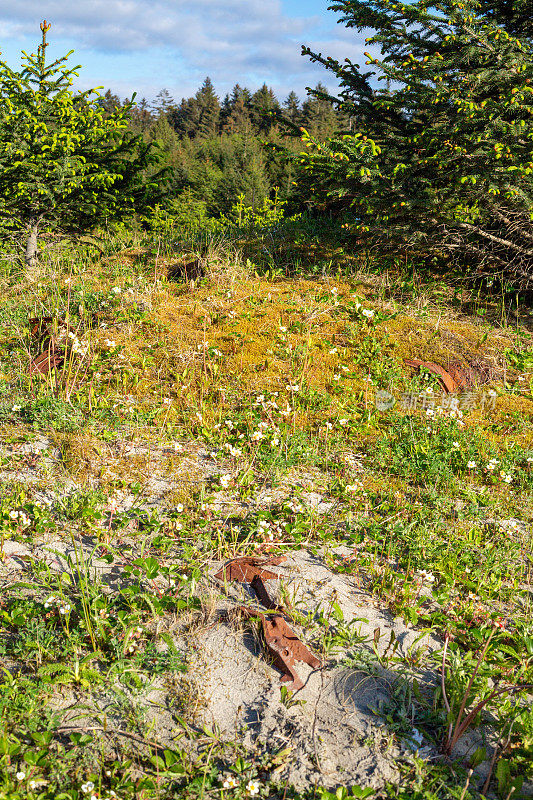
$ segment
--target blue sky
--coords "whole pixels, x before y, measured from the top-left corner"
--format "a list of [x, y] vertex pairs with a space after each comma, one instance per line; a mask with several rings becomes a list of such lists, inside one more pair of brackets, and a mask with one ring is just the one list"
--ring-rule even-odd
[[336, 23], [339, 15], [327, 10], [328, 0], [0, 0], [0, 49], [3, 59], [13, 66], [20, 64], [20, 49], [35, 50], [40, 36], [39, 23], [44, 15], [51, 23], [49, 56], [58, 56], [73, 48], [70, 65], [82, 64], [79, 82], [81, 88], [103, 85], [124, 97], [135, 91], [151, 100], [161, 88], [166, 88], [178, 100], [195, 92], [207, 74], [211, 77], [221, 97], [237, 82], [255, 89], [266, 81], [282, 99], [293, 88], [301, 97], [305, 97], [305, 86], [314, 85], [320, 80], [332, 87], [332, 81], [322, 67], [312, 64], [300, 54], [302, 42], [334, 58], [350, 57], [358, 63], [363, 61], [364, 37]]

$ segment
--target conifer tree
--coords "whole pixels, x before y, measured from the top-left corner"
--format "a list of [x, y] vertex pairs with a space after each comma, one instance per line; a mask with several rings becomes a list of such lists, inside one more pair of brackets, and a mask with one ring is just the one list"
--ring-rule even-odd
[[100, 96], [97, 100], [97, 104], [103, 109], [107, 112], [111, 113], [121, 106], [120, 98], [109, 89], [108, 89], [103, 96]]
[[47, 33], [50, 27], [46, 20], [41, 23], [42, 39], [36, 54], [24, 54], [21, 71], [14, 70], [0, 60], [0, 220], [7, 229], [26, 234], [25, 262], [29, 276], [33, 275], [37, 262], [39, 233], [44, 229], [75, 235], [93, 228], [103, 219], [114, 220], [146, 205], [158, 182], [145, 180], [145, 172], [158, 161], [155, 149], [127, 131], [131, 102], [106, 114], [99, 105], [96, 91], [72, 92], [72, 83], [78, 73], [64, 65], [70, 53], [50, 64], [46, 62]]
[[332, 102], [325, 86], [320, 81], [313, 90], [311, 90], [309, 98], [304, 103], [302, 109], [302, 124], [315, 138], [322, 139], [332, 135], [338, 127], [338, 120]]
[[166, 88], [162, 88], [157, 94], [155, 100], [152, 104], [151, 109], [156, 116], [167, 116], [174, 108], [176, 104], [174, 99]]
[[[332, 6], [346, 26], [359, 30], [374, 28], [375, 34], [366, 41], [379, 47], [380, 55], [367, 54], [367, 73], [349, 61], [340, 62], [303, 49], [312, 59], [321, 63], [340, 81], [339, 108], [354, 120], [354, 132], [313, 148], [302, 159], [306, 172], [302, 188], [326, 200], [339, 200], [355, 210], [358, 235], [366, 235], [385, 248], [407, 247], [421, 253], [433, 253], [476, 268], [480, 272], [499, 271], [513, 276], [518, 283], [528, 286], [533, 280], [533, 49], [530, 18], [525, 11], [528, 3], [509, 0], [446, 0], [400, 3], [393, 0], [341, 0]], [[376, 78], [386, 85], [377, 89]]]
[[137, 133], [144, 132], [149, 128], [153, 121], [152, 113], [150, 113], [148, 101], [143, 97], [137, 104], [131, 108], [130, 115], [131, 120], [130, 129]]
[[298, 97], [294, 91], [291, 91], [283, 103], [283, 107], [285, 110], [285, 114], [292, 123], [296, 125], [301, 124], [301, 117], [302, 113], [301, 111]]
[[207, 77], [195, 96], [197, 108], [197, 124], [196, 135], [201, 138], [206, 138], [217, 133], [220, 113], [220, 104], [212, 83], [211, 78]]
[[168, 118], [170, 123], [180, 138], [193, 138], [197, 130], [199, 111], [198, 113], [197, 102], [195, 97], [183, 98], [177, 107], [169, 111]]
[[236, 84], [232, 91], [231, 97], [228, 97], [227, 113], [224, 120], [221, 124], [222, 131], [229, 133], [233, 133], [250, 134], [252, 129], [250, 110], [250, 104], [251, 96], [249, 90]]
[[261, 132], [268, 132], [276, 122], [276, 114], [279, 109], [279, 104], [274, 92], [264, 83], [253, 95], [251, 99], [252, 115], [252, 120], [257, 130]]

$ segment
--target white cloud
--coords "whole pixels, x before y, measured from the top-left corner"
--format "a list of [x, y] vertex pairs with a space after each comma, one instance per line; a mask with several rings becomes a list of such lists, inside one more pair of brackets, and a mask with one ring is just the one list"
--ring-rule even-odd
[[[143, 93], [151, 94], [150, 87], [166, 86], [179, 96], [188, 94], [184, 84], [197, 86], [205, 75], [210, 75], [219, 91], [224, 92], [236, 81], [249, 84], [267, 82], [281, 94], [293, 87], [302, 93], [305, 85], [314, 85], [320, 80], [331, 84], [331, 77], [320, 67], [301, 57], [300, 46], [302, 42], [333, 57], [349, 57], [361, 63], [364, 37], [335, 24], [337, 16], [329, 13], [331, 25], [324, 24], [324, 18], [319, 16], [293, 17], [284, 14], [279, 0], [115, 0], [48, 0], [43, 8], [42, 0], [0, 0], [0, 47], [8, 37], [30, 37], [36, 44], [40, 34], [38, 25], [44, 13], [53, 26], [49, 36], [52, 41], [60, 39], [76, 50], [75, 59], [87, 64], [86, 53], [94, 53], [92, 71], [99, 52], [104, 61], [112, 56], [119, 70], [117, 75], [97, 75], [97, 81], [126, 94], [137, 88]], [[126, 64], [131, 65], [133, 59], [139, 59], [140, 65], [129, 75]], [[81, 77], [91, 78], [85, 69]]]

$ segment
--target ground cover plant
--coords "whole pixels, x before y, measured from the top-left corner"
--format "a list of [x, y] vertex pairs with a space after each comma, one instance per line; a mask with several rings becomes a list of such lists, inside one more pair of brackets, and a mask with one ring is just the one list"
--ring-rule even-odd
[[[530, 320], [527, 306], [484, 296], [425, 271], [406, 283], [397, 265], [376, 273], [370, 260], [345, 252], [334, 229], [321, 229], [318, 251], [312, 219], [229, 229], [200, 251], [179, 249], [158, 230], [108, 238], [103, 257], [88, 249], [56, 249], [43, 258], [40, 284], [30, 283], [7, 261], [3, 277], [1, 395], [2, 454], [1, 547], [1, 797], [434, 797], [527, 796], [531, 793], [533, 643], [530, 566], [533, 470]], [[212, 578], [223, 562], [239, 556], [285, 556], [274, 591], [324, 668], [306, 673], [302, 691], [286, 691], [254, 630], [234, 609], [249, 596]], [[455, 396], [446, 395], [434, 373], [405, 364], [414, 358], [477, 371], [478, 382]], [[372, 763], [366, 773], [350, 761], [326, 766], [332, 751], [328, 735], [356, 707], [361, 735], [345, 721], [358, 762]], [[256, 676], [250, 685], [217, 659], [231, 637], [232, 659]], [[243, 703], [251, 717], [257, 683], [265, 705], [255, 726], [236, 712]], [[340, 717], [326, 715], [322, 691], [329, 680], [337, 687], [333, 706]], [[191, 281], [181, 267], [196, 259], [202, 267]], [[285, 267], [275, 274], [267, 245]], [[45, 333], [29, 320], [49, 320]], [[54, 361], [42, 339], [54, 340]], [[303, 734], [320, 731], [311, 745]], [[235, 709], [227, 698], [236, 685]], [[370, 685], [374, 701], [362, 701]]]
[[[445, 269], [434, 253], [368, 249], [353, 237], [353, 216], [295, 206], [289, 192], [266, 192], [249, 202], [250, 185], [223, 194], [225, 206], [212, 213], [198, 196], [178, 192], [141, 214], [93, 228], [91, 242], [62, 240], [60, 220], [33, 270], [4, 236], [0, 266], [0, 800], [53, 800], [160, 798], [359, 798], [427, 800], [533, 796], [533, 640], [531, 554], [533, 511], [533, 376], [532, 317], [529, 297], [500, 276], [489, 285], [471, 280], [461, 262]], [[221, 156], [212, 186], [225, 179], [241, 140], [213, 140], [219, 121], [213, 87], [207, 80], [194, 100], [175, 110], [163, 95], [158, 130], [168, 145], [170, 118], [212, 164]], [[226, 104], [226, 123], [253, 123], [269, 134], [273, 99], [266, 86], [251, 105], [242, 91]], [[107, 131], [126, 116], [106, 94], [99, 107], [79, 107]], [[34, 65], [43, 81], [45, 38]], [[11, 94], [25, 83], [9, 73]], [[520, 15], [507, 24], [524, 26]]]

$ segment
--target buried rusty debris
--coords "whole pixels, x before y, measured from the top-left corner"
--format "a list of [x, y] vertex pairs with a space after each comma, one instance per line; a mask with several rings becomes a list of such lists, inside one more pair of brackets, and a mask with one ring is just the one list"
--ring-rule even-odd
[[272, 565], [273, 566], [280, 564], [284, 559], [283, 557], [269, 558], [241, 557], [228, 562], [223, 568], [216, 573], [215, 577], [220, 580], [237, 581], [251, 583], [255, 576], [259, 576], [264, 579], [276, 579], [280, 576], [263, 567]]
[[249, 617], [257, 617], [261, 619], [262, 626], [266, 644], [272, 656], [274, 664], [283, 674], [280, 680], [292, 691], [296, 691], [302, 688], [304, 684], [295, 669], [295, 662], [300, 661], [306, 663], [314, 669], [320, 668], [322, 664], [318, 658], [314, 656], [304, 643], [297, 637], [281, 614], [271, 616], [257, 610], [243, 606], [239, 609]]
[[405, 361], [406, 365], [419, 369], [424, 369], [435, 375], [443, 388], [448, 393], [455, 393], [467, 387], [467, 381], [459, 369], [455, 368], [453, 376], [441, 366], [433, 362], [427, 362], [417, 359], [410, 359]]
[[263, 567], [282, 563], [284, 557], [262, 559], [249, 557], [235, 559], [224, 566], [215, 576], [220, 580], [239, 581], [249, 584], [262, 604], [271, 614], [246, 606], [240, 606], [239, 610], [249, 618], [259, 618], [261, 621], [266, 644], [275, 665], [282, 673], [281, 681], [292, 691], [297, 691], [304, 685], [295, 668], [295, 661], [301, 661], [316, 669], [322, 666], [320, 661], [295, 634], [287, 623], [288, 614], [285, 609], [274, 602], [270, 597], [263, 581], [280, 577]]
[[29, 322], [30, 326], [30, 334], [33, 340], [38, 344], [40, 352], [31, 360], [29, 368], [30, 374], [36, 374], [47, 375], [62, 365], [64, 360], [64, 352], [58, 345], [54, 326], [67, 325], [61, 320], [56, 320], [52, 317], [44, 317], [40, 318], [30, 318]]
[[29, 373], [34, 374], [39, 373], [43, 375], [47, 375], [63, 364], [63, 356], [62, 352], [51, 348], [50, 350], [42, 352], [34, 359], [30, 362]]

